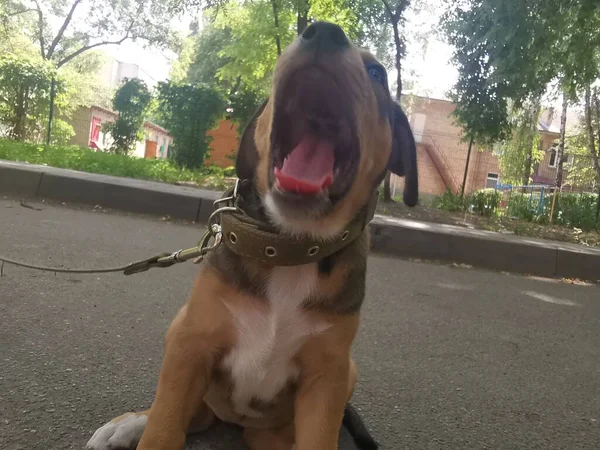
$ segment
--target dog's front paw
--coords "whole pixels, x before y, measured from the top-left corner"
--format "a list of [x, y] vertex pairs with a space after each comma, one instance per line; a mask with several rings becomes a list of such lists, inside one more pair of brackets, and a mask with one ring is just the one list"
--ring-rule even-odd
[[135, 449], [142, 435], [147, 423], [147, 417], [146, 413], [127, 413], [112, 420], [96, 430], [96, 431], [86, 445], [86, 450], [122, 450]]

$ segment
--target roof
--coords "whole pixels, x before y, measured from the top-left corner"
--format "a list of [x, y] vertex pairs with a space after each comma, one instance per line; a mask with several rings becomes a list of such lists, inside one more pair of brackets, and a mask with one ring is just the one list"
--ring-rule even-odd
[[556, 127], [553, 123], [549, 124], [547, 124], [540, 120], [538, 123], [538, 131], [546, 132], [554, 134], [560, 134], [560, 128]]
[[[541, 119], [538, 122], [538, 131], [553, 134], [560, 135], [560, 117], [551, 117], [552, 123], [547, 123]], [[409, 96], [414, 97], [428, 101], [436, 101], [454, 104], [452, 101], [444, 98], [430, 97], [411, 93], [411, 91], [405, 91], [401, 96]]]
[[[164, 128], [154, 123], [149, 121], [145, 121], [144, 123], [144, 127], [151, 128], [164, 134], [165, 134], [169, 135], [169, 131]], [[89, 107], [91, 108], [89, 109], [95, 109], [101, 111], [114, 117], [118, 117], [118, 113], [107, 108], [97, 105], [93, 105]]]
[[402, 92], [402, 97], [409, 96], [432, 101], [439, 101], [449, 103], [453, 103], [450, 99], [442, 98], [430, 96], [421, 95], [413, 93], [409, 90], [407, 90]]

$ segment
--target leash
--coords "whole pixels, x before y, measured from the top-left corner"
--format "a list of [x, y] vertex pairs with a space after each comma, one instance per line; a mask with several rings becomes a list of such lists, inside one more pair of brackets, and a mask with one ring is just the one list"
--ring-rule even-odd
[[[150, 258], [133, 262], [124, 266], [94, 269], [70, 269], [59, 267], [49, 267], [27, 263], [9, 258], [0, 255], [0, 276], [2, 276], [4, 263], [35, 270], [58, 273], [87, 274], [112, 273], [121, 272], [127, 276], [144, 272], [154, 268], [165, 268], [194, 259], [194, 264], [199, 264], [203, 260], [207, 253], [215, 249], [221, 244], [222, 238], [221, 224], [217, 223], [217, 218], [224, 212], [241, 212], [241, 210], [233, 205], [237, 196], [239, 180], [237, 180], [234, 187], [227, 190], [222, 197], [214, 202], [215, 210], [209, 218], [207, 230], [196, 247], [182, 249], [172, 253], [161, 253]], [[219, 206], [224, 202], [226, 206]]]
[[144, 272], [154, 268], [166, 268], [193, 259], [195, 264], [199, 264], [207, 254], [223, 244], [232, 252], [241, 256], [248, 257], [266, 265], [294, 266], [318, 261], [341, 250], [360, 236], [374, 215], [378, 198], [378, 190], [374, 191], [372, 197], [360, 212], [339, 235], [323, 240], [309, 236], [302, 238], [286, 235], [261, 221], [250, 218], [239, 205], [238, 191], [240, 183], [239, 178], [233, 186], [226, 190], [221, 198], [213, 202], [214, 210], [208, 220], [207, 230], [197, 246], [170, 253], [161, 253], [150, 258], [133, 262], [124, 266], [95, 269], [68, 269], [60, 267], [49, 267], [27, 263], [0, 256], [0, 277], [5, 263], [36, 270], [59, 273], [85, 274], [122, 272], [126, 276]]

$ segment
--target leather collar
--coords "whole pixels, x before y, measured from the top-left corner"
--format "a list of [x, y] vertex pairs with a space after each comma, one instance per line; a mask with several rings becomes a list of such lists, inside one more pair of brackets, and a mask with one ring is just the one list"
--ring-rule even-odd
[[[339, 235], [327, 240], [317, 239], [308, 236], [302, 237], [295, 237], [281, 233], [276, 227], [262, 220], [258, 220], [251, 217], [237, 206], [242, 203], [239, 192], [237, 198], [233, 198], [233, 205], [238, 210], [221, 214], [220, 223], [222, 234], [222, 243], [235, 254], [253, 259], [267, 265], [282, 266], [293, 266], [314, 263], [338, 252], [353, 242], [362, 234], [369, 222], [373, 219], [378, 201], [379, 191], [375, 190], [369, 201]], [[231, 197], [234, 191], [230, 189], [224, 194], [224, 198]]]

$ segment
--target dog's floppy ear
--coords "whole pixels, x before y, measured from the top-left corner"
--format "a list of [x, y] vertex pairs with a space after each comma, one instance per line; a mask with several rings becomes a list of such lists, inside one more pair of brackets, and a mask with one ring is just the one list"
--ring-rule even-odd
[[255, 140], [254, 141], [257, 120], [262, 113], [268, 102], [267, 98], [259, 107], [246, 126], [240, 140], [236, 160], [236, 171], [237, 177], [241, 180], [252, 179], [258, 162], [258, 154], [256, 149]]
[[408, 206], [415, 206], [418, 201], [418, 178], [417, 165], [416, 144], [410, 126], [408, 119], [398, 103], [394, 102], [391, 121], [393, 129], [392, 150], [388, 164], [388, 169], [396, 175], [405, 177], [405, 182], [403, 196], [404, 203]]

